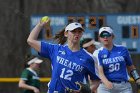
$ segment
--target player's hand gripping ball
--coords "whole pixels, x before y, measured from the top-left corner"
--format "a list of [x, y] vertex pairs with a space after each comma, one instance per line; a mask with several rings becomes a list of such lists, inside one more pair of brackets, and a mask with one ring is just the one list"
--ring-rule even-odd
[[49, 17], [47, 16], [45, 16], [41, 18], [41, 22], [45, 22], [49, 20]]
[[41, 25], [42, 25], [46, 28], [48, 28], [50, 25], [50, 18], [47, 16], [45, 16], [41, 18], [41, 23], [40, 21]]

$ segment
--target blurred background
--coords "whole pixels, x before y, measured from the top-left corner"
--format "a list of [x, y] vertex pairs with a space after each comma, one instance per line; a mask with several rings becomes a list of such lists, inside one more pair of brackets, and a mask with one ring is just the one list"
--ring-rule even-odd
[[[52, 20], [53, 18], [52, 24], [51, 22], [52, 28], [52, 34], [49, 28], [45, 34], [47, 36], [43, 37], [41, 34], [39, 39], [46, 39], [51, 42], [51, 39], [55, 32], [64, 27], [68, 23], [76, 20], [82, 24], [85, 28], [87, 32], [86, 36], [93, 37], [97, 42], [97, 32], [99, 28], [104, 25], [109, 25], [113, 27], [115, 31], [116, 35], [115, 42], [122, 45], [126, 46], [129, 50], [131, 54], [134, 63], [140, 74], [140, 63], [139, 65], [140, 57], [140, 6], [139, 8], [140, 0], [0, 0], [0, 49], [1, 53], [0, 58], [0, 93], [19, 93], [22, 91], [18, 87], [18, 80], [9, 78], [19, 78], [24, 67], [26, 63], [25, 59], [28, 54], [35, 55], [37, 54], [27, 45], [26, 40], [31, 30], [39, 20], [42, 16], [49, 15]], [[45, 59], [43, 60], [47, 62], [45, 62], [41, 65], [41, 69], [40, 74], [41, 77], [51, 77], [51, 71], [50, 64], [49, 60]], [[47, 81], [43, 80], [41, 86], [41, 93], [46, 93], [47, 89]], [[132, 82], [133, 89], [134, 93], [138, 93], [137, 86]], [[62, 26], [54, 23], [59, 21], [58, 20], [63, 22]]]

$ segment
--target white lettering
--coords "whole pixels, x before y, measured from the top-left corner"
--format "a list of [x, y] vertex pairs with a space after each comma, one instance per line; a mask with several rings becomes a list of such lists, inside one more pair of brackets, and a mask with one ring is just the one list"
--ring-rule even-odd
[[119, 62], [124, 61], [124, 57], [122, 56], [117, 56], [119, 57], [109, 58], [101, 60], [103, 61], [103, 64], [107, 64]]
[[65, 24], [65, 18], [63, 17], [51, 17], [51, 25], [60, 26], [66, 25]]
[[126, 25], [126, 24], [130, 25], [131, 24], [140, 24], [140, 16], [118, 16], [117, 19], [117, 23], [120, 24]]
[[58, 63], [69, 68], [74, 70], [77, 71], [81, 72], [84, 68], [83, 66], [79, 65], [74, 62], [72, 62], [59, 56], [57, 56], [57, 63]]

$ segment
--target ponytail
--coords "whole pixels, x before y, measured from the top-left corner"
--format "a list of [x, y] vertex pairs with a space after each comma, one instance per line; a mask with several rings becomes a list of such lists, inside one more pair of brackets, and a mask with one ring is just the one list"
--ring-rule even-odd
[[59, 44], [63, 44], [61, 45], [65, 44], [66, 40], [67, 42], [67, 36], [66, 38], [64, 34], [65, 30], [64, 27], [62, 30], [55, 34], [56, 35], [52, 38]]

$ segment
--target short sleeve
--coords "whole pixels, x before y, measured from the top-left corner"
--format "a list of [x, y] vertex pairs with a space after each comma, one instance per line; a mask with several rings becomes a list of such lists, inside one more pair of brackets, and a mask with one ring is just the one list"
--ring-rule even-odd
[[95, 61], [98, 65], [102, 65], [101, 61], [99, 60], [101, 60], [99, 54], [100, 49], [99, 51], [99, 49], [97, 50], [93, 53], [93, 56]]
[[99, 80], [99, 78], [96, 74], [95, 70], [95, 66], [93, 58], [91, 56], [91, 59], [88, 59], [89, 64], [87, 64], [88, 74], [90, 75], [90, 79], [93, 80]]
[[21, 79], [27, 81], [28, 79], [29, 74], [27, 70], [26, 69], [24, 70], [23, 71], [21, 75]]
[[50, 58], [52, 57], [54, 53], [57, 48], [57, 45], [55, 44], [53, 44], [42, 41], [41, 44], [41, 52], [40, 50], [39, 55], [44, 57], [52, 59]]
[[131, 66], [133, 64], [132, 61], [131, 56], [128, 50], [128, 49], [125, 48], [123, 51], [123, 55], [125, 58], [126, 64], [127, 66]]

